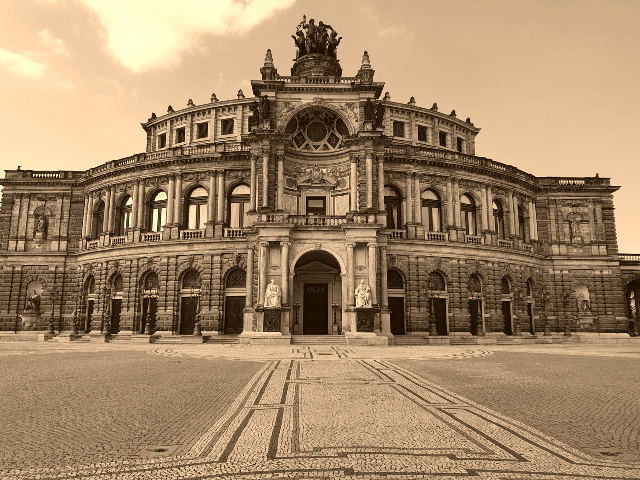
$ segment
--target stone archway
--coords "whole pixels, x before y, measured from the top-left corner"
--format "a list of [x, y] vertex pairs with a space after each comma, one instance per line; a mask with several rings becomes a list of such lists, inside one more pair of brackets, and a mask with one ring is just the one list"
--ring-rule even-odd
[[341, 265], [339, 259], [332, 254], [324, 250], [312, 250], [299, 255], [295, 260], [292, 279], [293, 283], [292, 287], [293, 319], [293, 334], [317, 335], [338, 334], [341, 330], [342, 311], [344, 306], [344, 297]]

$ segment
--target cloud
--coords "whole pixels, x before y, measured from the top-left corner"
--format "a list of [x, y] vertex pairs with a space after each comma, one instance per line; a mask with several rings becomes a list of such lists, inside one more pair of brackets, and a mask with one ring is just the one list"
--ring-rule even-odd
[[293, 5], [296, 0], [192, 0], [188, 2], [178, 2], [174, 0], [78, 0], [95, 11], [106, 32], [108, 50], [112, 56], [132, 71], [139, 73], [155, 69], [173, 67], [180, 64], [184, 54], [199, 46], [202, 36], [206, 34], [222, 35], [243, 34], [274, 14]]
[[61, 55], [68, 55], [69, 53], [63, 40], [53, 37], [51, 33], [48, 29], [44, 29], [38, 33], [38, 35], [40, 44], [46, 47], [51, 48], [56, 54]]
[[4, 65], [9, 71], [17, 75], [32, 78], [41, 78], [44, 74], [46, 66], [44, 64], [36, 62], [21, 54], [10, 52], [0, 48], [0, 65]]

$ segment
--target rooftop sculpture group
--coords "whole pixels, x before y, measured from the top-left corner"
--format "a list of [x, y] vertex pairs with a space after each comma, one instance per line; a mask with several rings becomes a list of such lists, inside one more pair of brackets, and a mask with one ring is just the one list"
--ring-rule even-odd
[[[337, 60], [337, 47], [340, 43], [342, 37], [338, 37], [337, 32], [329, 25], [320, 21], [317, 26], [314, 19], [310, 19], [308, 23], [304, 15], [301, 23], [297, 25], [296, 34], [292, 35], [297, 49], [296, 60], [308, 54], [318, 53], [328, 55]], [[331, 29], [331, 33], [327, 32]]]

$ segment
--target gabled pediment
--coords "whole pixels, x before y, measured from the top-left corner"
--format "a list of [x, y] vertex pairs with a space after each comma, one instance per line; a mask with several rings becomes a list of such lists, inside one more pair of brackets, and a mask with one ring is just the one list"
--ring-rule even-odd
[[333, 268], [321, 262], [317, 261], [314, 261], [301, 267], [295, 269], [296, 274], [318, 273], [329, 274], [335, 274], [339, 273], [339, 270]]

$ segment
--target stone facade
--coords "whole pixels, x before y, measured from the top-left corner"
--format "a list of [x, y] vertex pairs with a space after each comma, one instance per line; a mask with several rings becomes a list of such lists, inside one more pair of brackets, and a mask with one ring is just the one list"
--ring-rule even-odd
[[[563, 331], [632, 334], [640, 293], [640, 258], [618, 253], [612, 193], [619, 189], [603, 177], [536, 177], [511, 166], [476, 155], [474, 139], [480, 130], [470, 121], [429, 108], [393, 102], [375, 77], [366, 52], [356, 77], [342, 77], [335, 60], [317, 61], [302, 56], [291, 71], [297, 76], [279, 76], [268, 51], [260, 80], [252, 81], [254, 99], [239, 92], [237, 99], [196, 105], [152, 117], [142, 125], [147, 137], [147, 151], [81, 171], [6, 170], [0, 215], [0, 330], [7, 332], [43, 331], [53, 322], [54, 331], [67, 331], [76, 317], [80, 332], [119, 335], [151, 333], [191, 335], [198, 325], [207, 336], [236, 332], [246, 342], [288, 342], [292, 334], [340, 334], [369, 343], [384, 343], [398, 335], [538, 336]], [[272, 279], [282, 290], [282, 304], [276, 311], [264, 307], [264, 289]], [[366, 310], [355, 308], [354, 289], [362, 280], [368, 287], [372, 305]], [[41, 297], [41, 312], [25, 312], [27, 298], [35, 289]], [[265, 319], [280, 318], [279, 331], [264, 331]]]

